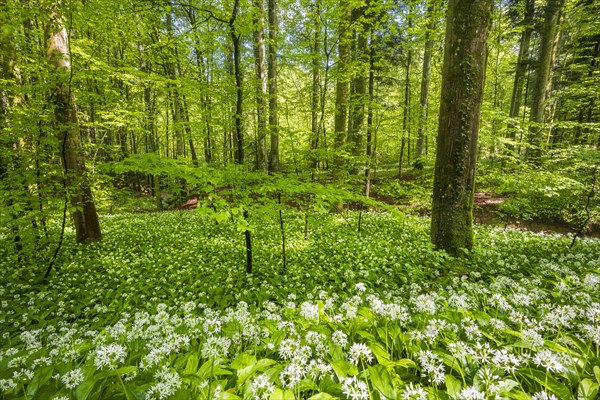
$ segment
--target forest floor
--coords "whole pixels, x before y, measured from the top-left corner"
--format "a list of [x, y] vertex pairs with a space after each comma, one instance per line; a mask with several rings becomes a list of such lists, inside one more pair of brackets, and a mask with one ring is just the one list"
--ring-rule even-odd
[[0, 355], [0, 399], [205, 399], [334, 400], [418, 398], [455, 399], [596, 399], [600, 380], [600, 282], [600, 240], [582, 238], [571, 249], [569, 237], [477, 225], [475, 250], [462, 264], [433, 249], [429, 239], [429, 220], [416, 215], [380, 212], [306, 213], [285, 210], [285, 257], [279, 217], [265, 209], [250, 214], [253, 260], [252, 274], [246, 274], [245, 236], [240, 230], [240, 215], [218, 222], [199, 212], [171, 211], [148, 213], [102, 215], [104, 241], [84, 246], [75, 243], [72, 230], [68, 232], [49, 280], [39, 283], [48, 261], [44, 251], [30, 254], [26, 263], [19, 260], [8, 237], [0, 237]]
[[[537, 233], [555, 233], [567, 235], [576, 233], [578, 229], [572, 225], [560, 220], [541, 219], [535, 218], [529, 220], [502, 215], [498, 207], [508, 199], [505, 197], [496, 195], [492, 193], [482, 192], [477, 192], [474, 197], [474, 207], [473, 214], [475, 223], [503, 227], [521, 229]], [[391, 196], [379, 194], [375, 192], [372, 196], [377, 200], [387, 204], [399, 206], [401, 208], [411, 210], [423, 216], [430, 215], [431, 209], [423, 206], [419, 204], [396, 199]], [[588, 237], [600, 238], [600, 226], [595, 224], [590, 224], [584, 231], [584, 235]]]
[[[555, 233], [567, 235], [576, 233], [578, 228], [561, 220], [538, 219], [534, 218], [528, 220], [512, 217], [502, 215], [499, 211], [499, 206], [508, 199], [505, 197], [486, 192], [477, 192], [474, 197], [474, 223], [481, 224], [526, 230], [537, 233]], [[374, 192], [372, 197], [383, 203], [397, 206], [403, 209], [411, 210], [423, 216], [430, 215], [430, 208], [408, 201], [403, 201], [388, 195], [385, 195]], [[178, 210], [191, 210], [196, 209], [198, 202], [198, 196], [193, 196], [175, 208]], [[584, 230], [583, 234], [588, 237], [600, 238], [600, 225], [590, 225]]]

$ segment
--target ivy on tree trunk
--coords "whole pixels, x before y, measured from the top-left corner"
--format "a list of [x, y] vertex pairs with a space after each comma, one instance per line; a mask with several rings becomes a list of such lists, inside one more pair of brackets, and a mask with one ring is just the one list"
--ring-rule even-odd
[[431, 240], [437, 248], [445, 250], [452, 255], [461, 255], [461, 249], [471, 249], [473, 245], [472, 216], [475, 167], [478, 131], [484, 80], [487, 32], [491, 17], [492, 0], [451, 0], [448, 7], [440, 108], [434, 181], [431, 230]]

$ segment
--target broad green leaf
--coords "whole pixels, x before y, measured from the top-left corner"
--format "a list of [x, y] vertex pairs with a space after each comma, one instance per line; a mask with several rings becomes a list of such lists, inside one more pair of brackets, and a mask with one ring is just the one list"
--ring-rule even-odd
[[38, 389], [48, 382], [52, 376], [54, 370], [54, 366], [45, 366], [37, 370], [33, 378], [27, 387], [27, 396], [31, 397], [35, 396]]
[[519, 386], [519, 383], [513, 380], [509, 379], [506, 379], [499, 382], [495, 385], [495, 389], [496, 393], [501, 394], [505, 394], [509, 392], [514, 389], [514, 388]]
[[77, 400], [86, 400], [93, 390], [96, 383], [103, 379], [107, 378], [107, 373], [100, 372], [85, 380], [79, 385], [75, 391], [75, 396]]
[[197, 376], [203, 379], [208, 379], [213, 377], [226, 375], [230, 375], [233, 373], [229, 370], [224, 368], [220, 365], [213, 365], [213, 361], [209, 360], [204, 363], [196, 373]]
[[520, 390], [516, 390], [518, 391], [513, 391], [505, 394], [506, 397], [516, 400], [531, 400], [531, 395], [528, 394]]
[[380, 365], [376, 365], [368, 368], [368, 375], [371, 382], [375, 390], [377, 390], [383, 398], [395, 400], [397, 396], [392, 379], [388, 371], [384, 366]]
[[285, 390], [285, 391], [280, 388], [275, 388], [274, 392], [271, 395], [270, 399], [273, 400], [295, 400], [295, 398], [294, 393], [290, 390]]
[[341, 397], [342, 395], [340, 384], [333, 379], [330, 375], [325, 375], [327, 376], [323, 377], [319, 383], [319, 391], [327, 393], [335, 397]]
[[308, 378], [304, 378], [306, 379], [301, 380], [294, 389], [302, 393], [303, 392], [308, 391], [306, 390], [315, 391], [319, 389], [313, 380]]
[[438, 348], [433, 351], [437, 354], [444, 364], [453, 370], [458, 374], [462, 376], [465, 374], [461, 365], [459, 361], [450, 354], [443, 350]]
[[186, 374], [192, 374], [196, 373], [198, 369], [199, 359], [197, 355], [195, 354], [190, 354], [187, 360], [187, 363], [185, 368], [183, 372]]
[[377, 358], [378, 362], [382, 364], [389, 361], [391, 357], [390, 355], [386, 350], [380, 343], [375, 341], [371, 341], [368, 345], [369, 348]]
[[593, 400], [597, 398], [598, 393], [600, 385], [588, 378], [584, 378], [581, 382], [578, 388], [578, 399], [587, 400]]
[[413, 360], [409, 359], [401, 359], [399, 360], [391, 361], [392, 365], [397, 367], [408, 368], [416, 368], [417, 366], [415, 362]]
[[453, 398], [457, 398], [460, 393], [462, 389], [462, 385], [461, 381], [460, 381], [450, 374], [445, 375], [445, 382], [447, 390], [449, 396]]
[[220, 400], [241, 400], [243, 399], [239, 396], [233, 393], [226, 391], [220, 393]]
[[173, 400], [187, 400], [192, 398], [192, 391], [191, 391], [187, 388], [180, 388], [170, 397], [169, 398]]
[[206, 383], [206, 379], [201, 378], [198, 376], [194, 374], [182, 374], [181, 377], [182, 381], [193, 386], [194, 387], [201, 387]]
[[572, 395], [569, 389], [563, 384], [559, 382], [550, 375], [546, 373], [536, 369], [527, 368], [526, 370], [525, 368], [518, 371], [519, 374], [526, 376], [533, 379], [537, 382], [543, 387], [552, 392], [561, 400], [572, 400]]
[[329, 394], [324, 392], [320, 392], [307, 399], [310, 400], [332, 400], [336, 399], [336, 398]]
[[240, 353], [231, 363], [231, 368], [234, 369], [238, 370], [254, 365], [257, 361], [256, 356], [250, 354], [244, 353]]
[[365, 339], [369, 341], [376, 342], [376, 339], [374, 335], [366, 331], [361, 330], [361, 331], [356, 332], [358, 335]]
[[348, 376], [355, 376], [358, 374], [358, 370], [356, 366], [345, 360], [336, 360], [331, 363], [331, 365], [334, 371], [340, 381]]

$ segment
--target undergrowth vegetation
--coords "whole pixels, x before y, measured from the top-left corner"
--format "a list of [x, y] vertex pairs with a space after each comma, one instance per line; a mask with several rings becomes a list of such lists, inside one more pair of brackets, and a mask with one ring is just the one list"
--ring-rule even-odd
[[541, 221], [566, 223], [577, 230], [585, 223], [591, 226], [600, 224], [600, 201], [597, 195], [600, 159], [597, 151], [581, 147], [555, 150], [543, 159], [543, 165], [518, 164], [502, 168], [497, 166], [482, 164], [479, 174], [478, 190], [491, 192], [506, 199], [500, 206], [498, 211], [501, 217], [511, 217], [527, 220], [536, 219]]
[[428, 219], [380, 213], [309, 214], [307, 221], [302, 213], [284, 212], [287, 255], [285, 271], [282, 261], [279, 220], [270, 216], [252, 213], [248, 222], [254, 227], [254, 274], [244, 274], [244, 239], [237, 224], [225, 219], [218, 223], [196, 211], [104, 216], [104, 241], [83, 247], [67, 238], [48, 283], [39, 283], [48, 263], [42, 256], [19, 262], [9, 241], [3, 239], [0, 256], [3, 274], [0, 295], [0, 397], [6, 399], [388, 399], [597, 399], [600, 382], [600, 242], [583, 238], [569, 251], [570, 238], [477, 226], [477, 248], [466, 265], [458, 267], [456, 261], [432, 250], [427, 233]]

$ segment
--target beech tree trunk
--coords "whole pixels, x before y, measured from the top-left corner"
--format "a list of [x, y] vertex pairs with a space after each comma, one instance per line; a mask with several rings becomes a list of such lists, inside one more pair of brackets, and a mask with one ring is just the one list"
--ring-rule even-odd
[[267, 128], [267, 105], [268, 85], [266, 59], [264, 24], [264, 0], [254, 0], [254, 5], [255, 9], [253, 15], [254, 35], [253, 49], [254, 49], [256, 75], [258, 81], [256, 98], [257, 104], [257, 169], [268, 172], [268, 165], [266, 144]]
[[349, 27], [351, 19], [351, 10], [350, 6], [346, 0], [340, 0], [340, 6], [341, 14], [339, 24], [339, 37], [338, 50], [336, 91], [335, 102], [334, 133], [334, 145], [335, 149], [334, 160], [334, 173], [335, 179], [340, 180], [343, 176], [345, 164], [343, 152], [343, 148], [346, 141], [347, 133], [348, 100], [349, 86], [349, 82], [347, 69], [350, 59], [350, 48]]
[[102, 239], [100, 226], [86, 170], [82, 145], [80, 138], [75, 106], [70, 81], [71, 70], [68, 37], [62, 18], [55, 12], [51, 12], [49, 21], [45, 31], [47, 59], [53, 70], [56, 81], [53, 100], [59, 140], [61, 148], [60, 154], [65, 173], [70, 202], [74, 210], [72, 214], [76, 231], [76, 242], [83, 243], [99, 241]]
[[[411, 43], [408, 43], [407, 61], [405, 75], [403, 119], [403, 128], [402, 142], [399, 160], [399, 169], [398, 174], [401, 179], [402, 176], [405, 143], [406, 141], [407, 147], [408, 163], [410, 163], [411, 132], [409, 119], [410, 113], [410, 81], [412, 61], [412, 50]], [[412, 28], [412, 17], [409, 15], [408, 24], [409, 29]], [[413, 12], [411, 8], [409, 12]]]
[[[420, 110], [418, 134], [416, 148], [416, 157], [422, 157], [424, 154], [424, 147], [426, 132], [428, 109], [428, 95], [430, 80], [431, 62], [433, 50], [433, 44], [432, 33], [435, 28], [435, 21], [434, 16], [435, 12], [436, 0], [428, 0], [426, 15], [428, 20], [425, 37], [425, 45], [423, 59], [422, 76], [420, 94]], [[421, 168], [423, 164], [417, 163], [415, 167]]]
[[185, 96], [183, 96], [183, 100], [181, 104], [182, 106], [182, 110], [184, 118], [185, 126], [185, 130], [189, 144], [191, 160], [194, 167], [198, 167], [199, 163], [197, 155], [195, 148], [195, 144], [193, 138], [193, 134], [191, 125], [190, 121], [189, 112], [187, 104], [188, 104]]
[[435, 246], [455, 256], [461, 255], [461, 249], [471, 249], [473, 244], [472, 217], [474, 182], [477, 142], [485, 69], [486, 41], [488, 27], [490, 23], [493, 0], [450, 0], [448, 7], [439, 120], [432, 211], [431, 239]]
[[[146, 132], [145, 137], [145, 144], [146, 152], [155, 152], [158, 156], [159, 152], [158, 140], [156, 139], [155, 118], [155, 112], [152, 100], [152, 85], [149, 83], [144, 83], [144, 104], [146, 113], [145, 122], [145, 128]], [[158, 211], [162, 209], [162, 205], [160, 193], [160, 188], [159, 177], [155, 175], [150, 176], [152, 186], [152, 190], [155, 200]], [[146, 57], [144, 44], [140, 41], [138, 44], [138, 48], [140, 55], [140, 70], [146, 75], [149, 71], [148, 65]]]
[[[355, 58], [358, 62], [357, 68], [353, 80], [353, 93], [351, 97], [352, 110], [348, 130], [348, 138], [352, 146], [352, 155], [357, 158], [363, 155], [364, 149], [364, 127], [367, 85], [367, 78], [369, 74], [369, 55], [367, 47], [370, 28], [368, 16], [364, 15], [369, 6], [368, 0], [366, 5], [354, 11], [355, 13], [363, 18], [362, 23], [358, 23], [356, 37], [356, 45]], [[352, 173], [359, 173], [359, 168], [355, 160]]]
[[558, 32], [558, 26], [562, 8], [564, 4], [564, 0], [549, 0], [544, 11], [544, 19], [542, 27], [540, 43], [539, 56], [536, 69], [536, 77], [532, 94], [531, 112], [530, 114], [529, 143], [533, 146], [527, 150], [527, 157], [533, 160], [537, 160], [541, 155], [542, 130], [545, 116], [547, 88], [551, 80], [552, 73], [551, 73], [555, 39]]
[[311, 127], [312, 138], [311, 143], [311, 149], [313, 153], [311, 156], [311, 166], [313, 170], [316, 169], [318, 162], [318, 157], [316, 153], [319, 147], [320, 126], [319, 121], [320, 97], [320, 73], [321, 65], [320, 58], [321, 24], [320, 18], [321, 8], [321, 0], [316, 0], [314, 6], [315, 14], [313, 18], [314, 22], [314, 39], [312, 53], [312, 64], [311, 62], [312, 72]]
[[244, 164], [243, 128], [242, 130], [243, 95], [243, 81], [241, 67], [241, 51], [240, 34], [236, 32], [235, 23], [239, 9], [239, 0], [235, 0], [231, 17], [228, 22], [230, 35], [233, 47], [233, 67], [236, 86], [236, 103], [234, 119], [235, 123], [234, 138], [234, 159], [237, 164]]
[[374, 123], [373, 106], [374, 84], [374, 66], [375, 50], [373, 42], [375, 36], [371, 30], [371, 47], [369, 53], [369, 69], [368, 92], [368, 106], [367, 117], [366, 140], [366, 156], [367, 158], [365, 174], [366, 178], [365, 196], [370, 197], [371, 181], [371, 169], [374, 157], [373, 156], [374, 143], [373, 138]]
[[276, 0], [268, 0], [269, 43], [268, 50], [268, 66], [269, 100], [269, 127], [271, 143], [270, 150], [269, 172], [277, 172], [280, 170], [279, 149], [279, 135], [277, 89], [277, 41], [278, 31], [277, 8]]
[[[183, 128], [183, 113], [180, 95], [178, 85], [175, 83], [170, 83], [169, 86], [170, 101], [172, 106], [172, 112], [173, 126], [175, 145], [174, 158], [185, 157], [185, 140]], [[165, 72], [172, 82], [177, 82], [178, 78], [177, 75], [176, 64], [178, 57], [176, 44], [174, 45], [171, 52], [171, 49], [166, 56], [167, 58], [164, 63]], [[169, 41], [174, 43], [175, 39], [173, 31], [173, 16], [171, 11], [168, 11], [166, 18], [166, 22], [167, 32], [169, 36]], [[174, 58], [175, 62], [172, 61]]]
[[[525, 5], [525, 12], [523, 20], [523, 29], [521, 36], [518, 58], [515, 70], [515, 76], [512, 93], [509, 117], [516, 120], [519, 118], [523, 95], [524, 86], [526, 81], [526, 74], [529, 63], [529, 54], [531, 37], [533, 30], [533, 23], [535, 0], [526, 0]], [[515, 140], [517, 132], [516, 124], [510, 122], [508, 128], [508, 134], [510, 139]]]

